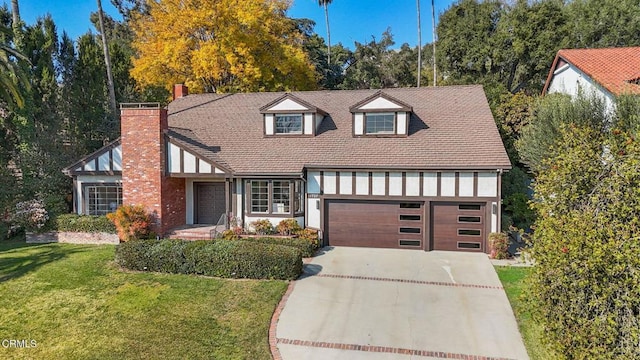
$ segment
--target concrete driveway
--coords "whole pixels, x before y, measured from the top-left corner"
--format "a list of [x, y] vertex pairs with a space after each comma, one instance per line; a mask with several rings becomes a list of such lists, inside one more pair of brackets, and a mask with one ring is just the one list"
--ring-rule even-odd
[[327, 249], [305, 266], [305, 274], [293, 284], [274, 317], [271, 332], [272, 350], [276, 359], [350, 359], [528, 359], [514, 316], [503, 288], [486, 254], [336, 247]]

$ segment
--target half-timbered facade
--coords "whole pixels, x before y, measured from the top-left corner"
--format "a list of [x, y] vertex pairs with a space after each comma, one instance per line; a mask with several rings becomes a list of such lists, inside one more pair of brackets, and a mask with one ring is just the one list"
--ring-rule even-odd
[[[500, 229], [501, 175], [510, 165], [481, 86], [451, 86], [453, 87], [278, 93], [211, 94], [183, 96], [174, 100], [167, 109], [147, 104], [122, 105], [122, 138], [64, 169], [74, 179], [77, 213], [96, 214], [111, 211], [121, 204], [142, 204], [156, 215], [158, 231], [164, 233], [175, 227], [193, 224], [217, 224], [223, 218], [234, 217], [246, 226], [257, 219], [269, 219], [274, 225], [285, 218], [294, 218], [303, 226], [320, 230], [323, 245], [362, 246], [432, 250], [487, 251], [487, 235]], [[175, 93], [186, 94], [186, 89], [181, 85]], [[119, 189], [114, 196], [106, 189]]]

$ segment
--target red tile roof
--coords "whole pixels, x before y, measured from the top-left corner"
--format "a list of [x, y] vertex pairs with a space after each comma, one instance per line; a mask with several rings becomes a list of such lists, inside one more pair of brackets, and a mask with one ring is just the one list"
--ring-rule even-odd
[[544, 95], [550, 83], [556, 68], [560, 58], [570, 63], [579, 69], [611, 93], [617, 96], [621, 94], [640, 94], [640, 85], [634, 83], [640, 76], [640, 47], [622, 47], [620, 48], [580, 49], [563, 49], [559, 51], [555, 59], [546, 82], [543, 92]]
[[283, 92], [265, 93], [212, 94], [188, 95], [169, 104], [169, 136], [176, 137], [199, 149], [198, 153], [227, 166], [236, 174], [299, 174], [309, 165], [327, 168], [452, 169], [469, 169], [482, 170], [509, 169], [511, 166], [487, 102], [482, 86], [449, 86], [445, 87], [387, 89], [381, 91], [387, 95], [411, 106], [413, 110], [409, 125], [409, 137], [352, 137], [353, 118], [349, 107], [374, 94], [379, 90], [354, 90], [293, 92], [293, 96], [329, 113], [322, 122], [315, 137], [290, 136], [265, 136], [261, 107], [283, 96]]

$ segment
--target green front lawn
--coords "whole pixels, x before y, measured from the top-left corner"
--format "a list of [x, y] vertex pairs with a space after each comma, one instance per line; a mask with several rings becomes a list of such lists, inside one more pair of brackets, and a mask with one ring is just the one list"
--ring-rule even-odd
[[286, 289], [288, 283], [281, 281], [226, 280], [193, 276], [123, 272], [113, 263], [114, 246], [98, 246], [61, 244], [29, 245], [24, 243], [0, 241], [0, 339], [36, 340], [37, 346], [29, 348], [6, 348], [0, 345], [0, 358], [73, 359], [212, 359], [270, 359], [268, 340], [268, 328], [273, 311]]
[[515, 315], [522, 336], [529, 355], [532, 360], [545, 360], [558, 358], [544, 345], [542, 341], [544, 333], [542, 327], [533, 320], [530, 312], [523, 298], [524, 281], [530, 271], [530, 268], [524, 267], [496, 266], [495, 269], [502, 283]]

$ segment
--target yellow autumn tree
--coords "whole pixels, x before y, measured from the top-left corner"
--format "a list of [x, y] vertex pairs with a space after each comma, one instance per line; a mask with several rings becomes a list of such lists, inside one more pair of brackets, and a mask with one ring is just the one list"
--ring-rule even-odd
[[184, 83], [194, 92], [218, 92], [300, 90], [314, 89], [317, 83], [314, 68], [303, 48], [302, 36], [293, 20], [285, 16], [291, 2], [284, 0], [147, 0], [147, 11], [133, 15], [131, 23], [135, 36], [133, 45], [137, 53], [133, 61], [132, 76], [142, 85], [160, 85], [168, 88], [177, 83]]

